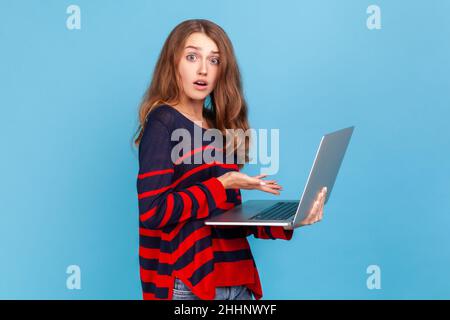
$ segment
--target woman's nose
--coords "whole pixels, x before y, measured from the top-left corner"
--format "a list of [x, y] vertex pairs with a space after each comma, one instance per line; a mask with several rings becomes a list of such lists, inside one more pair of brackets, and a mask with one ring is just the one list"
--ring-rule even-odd
[[200, 64], [198, 71], [198, 73], [202, 75], [206, 75], [207, 73], [207, 68], [206, 70], [207, 66], [206, 68], [207, 65], [205, 61], [202, 61]]

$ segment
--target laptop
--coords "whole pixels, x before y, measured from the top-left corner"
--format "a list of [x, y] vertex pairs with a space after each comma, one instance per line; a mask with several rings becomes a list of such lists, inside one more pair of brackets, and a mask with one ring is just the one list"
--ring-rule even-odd
[[300, 200], [249, 200], [223, 213], [205, 220], [205, 225], [234, 226], [281, 226], [285, 229], [290, 230], [302, 226], [301, 223], [306, 217], [312, 207], [314, 200], [323, 187], [327, 187], [327, 191], [325, 205], [328, 201], [340, 167], [354, 129], [354, 125], [337, 131], [326, 134], [321, 139], [316, 155]]

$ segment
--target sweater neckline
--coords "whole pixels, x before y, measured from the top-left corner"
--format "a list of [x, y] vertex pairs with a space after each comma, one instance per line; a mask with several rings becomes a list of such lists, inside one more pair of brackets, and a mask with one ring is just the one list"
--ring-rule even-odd
[[183, 118], [187, 121], [194, 125], [195, 126], [199, 127], [200, 128], [205, 131], [209, 129], [210, 128], [205, 128], [201, 126], [200, 126], [196, 123], [187, 117], [185, 115], [175, 108], [173, 107], [174, 106], [166, 105], [175, 111], [177, 113]]

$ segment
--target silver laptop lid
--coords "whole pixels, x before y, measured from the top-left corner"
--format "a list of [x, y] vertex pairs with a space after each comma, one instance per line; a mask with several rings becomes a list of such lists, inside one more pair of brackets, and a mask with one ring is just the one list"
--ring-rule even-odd
[[293, 220], [293, 226], [296, 227], [300, 226], [301, 221], [303, 221], [310, 209], [316, 196], [323, 187], [327, 187], [327, 194], [325, 202], [326, 204], [329, 198], [348, 145], [354, 129], [354, 126], [353, 126], [330, 133], [324, 135], [321, 140], [310, 172], [296, 213]]

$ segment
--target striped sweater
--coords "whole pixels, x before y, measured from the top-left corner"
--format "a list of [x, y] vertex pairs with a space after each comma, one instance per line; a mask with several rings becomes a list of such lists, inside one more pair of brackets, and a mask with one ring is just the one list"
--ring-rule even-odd
[[[180, 279], [201, 299], [214, 299], [216, 286], [246, 285], [252, 292], [256, 299], [261, 299], [263, 294], [257, 268], [248, 243], [247, 236], [252, 235], [257, 238], [290, 240], [293, 234], [293, 230], [285, 230], [281, 227], [208, 226], [203, 223], [206, 218], [220, 214], [242, 202], [240, 189], [225, 189], [217, 178], [229, 171], [240, 171], [236, 163], [227, 164], [219, 149], [213, 149], [211, 155], [216, 157], [214, 162], [195, 161], [195, 155], [208, 149], [211, 142], [202, 140], [202, 146], [193, 146], [173, 161], [171, 155], [172, 149], [179, 141], [172, 141], [172, 132], [179, 127], [188, 130], [193, 138], [196, 133], [205, 133], [206, 129], [199, 126], [174, 108], [168, 105], [161, 105], [151, 111], [147, 117], [147, 123], [139, 147], [139, 172], [137, 178], [137, 184], [139, 215], [139, 252], [140, 276], [144, 299], [172, 299], [175, 276]], [[186, 157], [191, 157], [191, 161], [187, 164]]]

